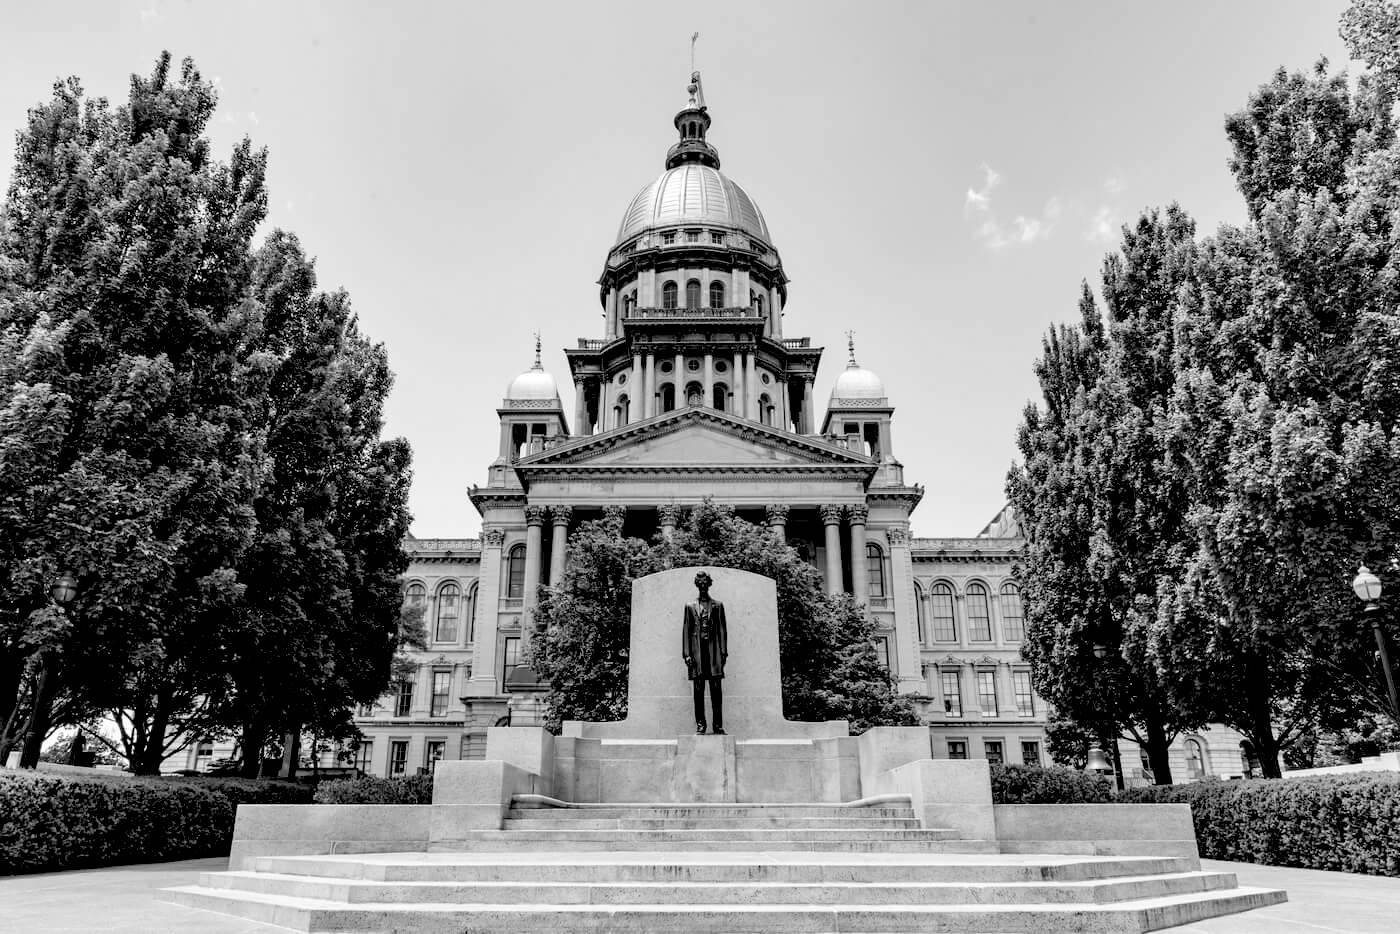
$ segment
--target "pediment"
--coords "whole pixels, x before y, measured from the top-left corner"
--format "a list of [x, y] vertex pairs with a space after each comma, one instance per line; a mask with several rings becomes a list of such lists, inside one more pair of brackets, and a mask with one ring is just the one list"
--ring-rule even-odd
[[598, 468], [612, 466], [631, 468], [662, 467], [769, 467], [829, 465], [871, 465], [871, 460], [819, 439], [807, 438], [706, 409], [687, 409], [572, 443], [539, 454], [519, 463], [522, 468], [565, 466]]

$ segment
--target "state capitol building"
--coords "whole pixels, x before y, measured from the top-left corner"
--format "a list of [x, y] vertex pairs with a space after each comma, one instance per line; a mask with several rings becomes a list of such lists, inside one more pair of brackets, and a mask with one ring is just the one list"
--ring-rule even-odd
[[408, 539], [407, 601], [422, 608], [429, 648], [417, 655], [417, 674], [355, 719], [365, 735], [357, 765], [372, 775], [414, 774], [441, 759], [481, 757], [489, 726], [538, 723], [538, 694], [514, 675], [537, 586], [560, 580], [571, 529], [610, 510], [624, 510], [624, 534], [647, 538], [678, 525], [688, 507], [709, 496], [785, 539], [822, 572], [828, 590], [850, 592], [877, 622], [879, 647], [900, 691], [929, 699], [920, 705], [935, 756], [1044, 764], [1045, 711], [1018, 650], [1023, 634], [1020, 592], [1010, 573], [1021, 543], [1013, 519], [1000, 515], [975, 538], [911, 538], [910, 521], [924, 490], [907, 482], [895, 452], [894, 407], [879, 376], [858, 364], [852, 346], [823, 410], [812, 394], [824, 347], [784, 332], [789, 280], [762, 212], [745, 190], [721, 172], [720, 154], [707, 138], [711, 122], [697, 72], [661, 174], [628, 200], [598, 283], [605, 330], [565, 349], [575, 404], [566, 412], [555, 379], [540, 362], [511, 381], [499, 408], [499, 449], [482, 485], [469, 491], [483, 526], [479, 539]]

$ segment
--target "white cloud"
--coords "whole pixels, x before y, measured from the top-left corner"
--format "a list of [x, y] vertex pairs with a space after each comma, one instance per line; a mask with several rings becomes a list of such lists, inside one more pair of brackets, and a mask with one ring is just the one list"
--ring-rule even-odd
[[1112, 243], [1117, 239], [1117, 225], [1114, 213], [1109, 206], [1105, 205], [1099, 207], [1090, 220], [1089, 226], [1084, 235], [1086, 240]]
[[968, 188], [965, 198], [965, 216], [978, 217], [980, 221], [975, 228], [975, 236], [989, 248], [996, 250], [1013, 245], [1027, 245], [1047, 238], [1051, 233], [1063, 207], [1058, 197], [1050, 198], [1039, 216], [1016, 215], [1007, 226], [999, 220], [992, 206], [992, 191], [1001, 184], [1002, 176], [991, 167], [983, 164], [984, 179], [981, 188]]

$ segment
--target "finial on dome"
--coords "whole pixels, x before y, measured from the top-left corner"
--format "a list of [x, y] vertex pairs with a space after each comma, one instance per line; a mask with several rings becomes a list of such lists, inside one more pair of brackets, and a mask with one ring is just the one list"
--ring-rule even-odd
[[541, 356], [541, 334], [537, 329], [534, 333], [535, 341], [535, 359], [532, 369], [537, 370], [543, 370]]
[[706, 134], [711, 122], [705, 103], [700, 73], [694, 66], [694, 45], [699, 33], [692, 34], [692, 71], [687, 89], [689, 96], [686, 107], [675, 116], [674, 123], [681, 139], [668, 150], [665, 166], [668, 170], [685, 163], [694, 162], [716, 169], [721, 166], [717, 150], [706, 141]]
[[848, 363], [847, 368], [858, 368], [858, 364], [855, 357], [854, 346], [854, 330], [848, 330], [845, 332], [848, 339]]

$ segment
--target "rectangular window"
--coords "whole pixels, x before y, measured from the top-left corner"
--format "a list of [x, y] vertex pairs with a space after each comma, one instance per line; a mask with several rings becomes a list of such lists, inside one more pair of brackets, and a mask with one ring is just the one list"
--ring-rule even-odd
[[949, 717], [962, 717], [963, 711], [961, 700], [960, 681], [960, 673], [956, 671], [941, 671], [940, 675], [945, 713]]
[[405, 775], [409, 741], [405, 740], [395, 740], [390, 742], [390, 753], [388, 765], [388, 773], [389, 777]]
[[405, 717], [410, 715], [412, 706], [414, 683], [412, 679], [406, 679], [399, 682], [396, 700], [395, 711], [395, 717]]
[[868, 544], [867, 552], [868, 597], [873, 600], [882, 600], [886, 597], [883, 553], [877, 545]]
[[1004, 639], [1008, 642], [1018, 642], [1024, 639], [1023, 611], [1020, 591], [1013, 584], [1004, 585], [1001, 592], [1001, 603], [1003, 630]]
[[890, 642], [888, 637], [877, 637], [875, 641], [876, 652], [880, 662], [888, 672], [891, 670], [890, 647]]
[[986, 590], [979, 585], [969, 585], [965, 594], [964, 604], [965, 608], [967, 632], [970, 640], [988, 642], [992, 641], [992, 633], [988, 597]]
[[1033, 766], [1037, 766], [1041, 765], [1039, 743], [1032, 741], [1021, 741], [1022, 764]]
[[503, 640], [501, 672], [501, 692], [505, 691], [505, 686], [514, 670], [518, 666], [519, 656], [520, 637], [510, 637]]
[[716, 232], [711, 232], [711, 241], [715, 244], [723, 244], [724, 240], [724, 234]]
[[934, 637], [936, 641], [947, 642], [952, 642], [957, 640], [954, 612], [954, 595], [951, 588], [946, 585], [936, 585], [931, 594], [931, 604], [934, 626]]
[[431, 710], [430, 715], [434, 717], [441, 717], [446, 715], [450, 699], [450, 690], [452, 674], [450, 670], [435, 670], [433, 674]]
[[662, 233], [662, 240], [663, 244], [673, 244], [675, 241], [676, 234], [673, 232]]
[[984, 741], [985, 757], [989, 763], [1000, 765], [1004, 763], [1003, 748], [1003, 744], [999, 741]]
[[209, 740], [202, 740], [197, 743], [195, 753], [196, 759], [203, 758], [211, 758], [213, 753], [213, 742]]
[[993, 717], [998, 716], [998, 710], [996, 692], [995, 671], [978, 671], [976, 677], [979, 702], [982, 715]]
[[355, 766], [360, 773], [365, 774], [369, 774], [372, 762], [374, 745], [372, 740], [362, 740], [357, 749], [355, 755]]
[[687, 231], [685, 234], [686, 242], [698, 242], [700, 236], [698, 231]]
[[968, 758], [967, 745], [966, 741], [958, 740], [947, 740], [948, 759], [955, 759], [964, 760]]
[[1013, 685], [1018, 716], [1030, 717], [1035, 715], [1034, 696], [1031, 686], [1031, 676], [1029, 671], [1014, 671], [1013, 676]]
[[425, 769], [430, 774], [434, 773], [436, 764], [444, 757], [446, 744], [445, 741], [434, 740], [426, 742], [425, 751]]

